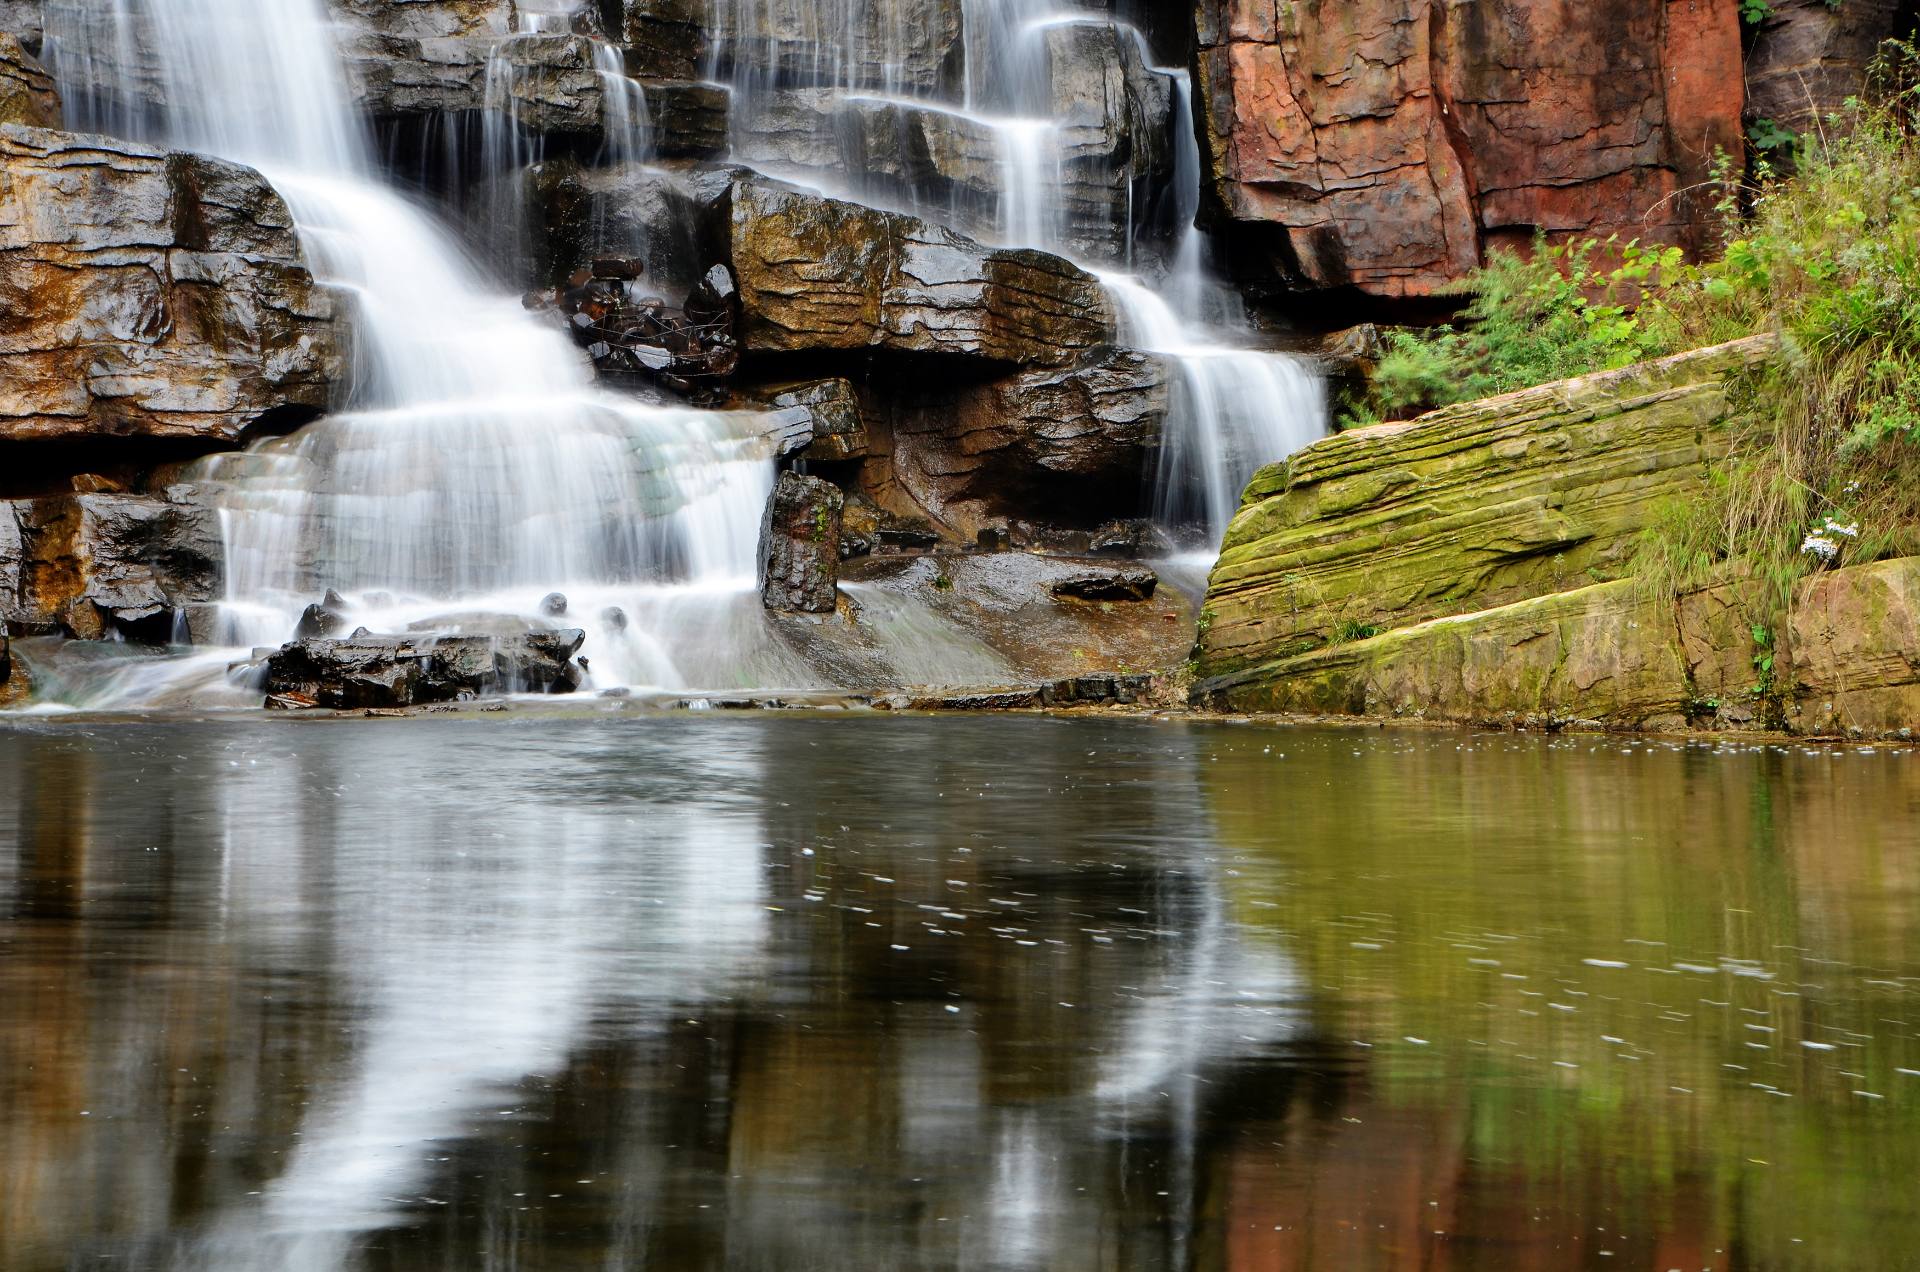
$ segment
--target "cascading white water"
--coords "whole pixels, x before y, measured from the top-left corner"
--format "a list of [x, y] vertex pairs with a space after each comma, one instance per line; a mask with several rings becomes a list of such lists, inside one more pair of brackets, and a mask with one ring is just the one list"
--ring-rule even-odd
[[[80, 122], [258, 166], [288, 200], [315, 275], [350, 298], [357, 356], [343, 411], [282, 438], [206, 462], [206, 475], [216, 479], [226, 529], [232, 643], [239, 645], [285, 640], [300, 609], [327, 586], [347, 592], [374, 625], [429, 619], [454, 607], [527, 612], [551, 589], [622, 601], [639, 617], [654, 607], [640, 590], [705, 591], [746, 598], [759, 516], [772, 476], [765, 445], [743, 418], [647, 405], [595, 390], [590, 367], [565, 337], [489, 286], [431, 217], [379, 183], [320, 1], [192, 0], [55, 0], [48, 10], [48, 52]], [[671, 657], [654, 653], [631, 669], [642, 683], [678, 683]], [[607, 636], [606, 651], [620, 677], [620, 649], [643, 644], [642, 634]]]

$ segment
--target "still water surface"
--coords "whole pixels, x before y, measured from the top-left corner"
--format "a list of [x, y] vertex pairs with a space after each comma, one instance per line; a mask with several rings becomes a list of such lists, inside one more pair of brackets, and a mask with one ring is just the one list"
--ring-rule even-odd
[[1920, 1257], [1920, 756], [1898, 750], [1714, 749], [1600, 739], [1297, 730], [1123, 720], [753, 717], [38, 723], [0, 725], [0, 1272], [85, 1268], [356, 1270], [791, 1269], [1895, 1269]]

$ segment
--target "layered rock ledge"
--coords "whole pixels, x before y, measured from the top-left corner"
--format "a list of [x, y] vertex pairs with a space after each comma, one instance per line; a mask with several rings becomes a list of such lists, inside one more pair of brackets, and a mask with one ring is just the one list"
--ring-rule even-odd
[[0, 125], [0, 441], [54, 441], [132, 437], [230, 445], [268, 416], [287, 411], [318, 413], [326, 408], [344, 367], [345, 336], [330, 295], [315, 284], [302, 259], [287, 206], [256, 171], [220, 160], [101, 137]]

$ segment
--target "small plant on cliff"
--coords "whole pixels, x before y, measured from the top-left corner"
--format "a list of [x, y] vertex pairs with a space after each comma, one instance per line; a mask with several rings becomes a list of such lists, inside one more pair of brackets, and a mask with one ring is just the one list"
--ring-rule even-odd
[[1737, 408], [1732, 451], [1718, 480], [1680, 538], [1656, 526], [1642, 564], [1711, 562], [1768, 580], [1780, 602], [1798, 578], [1839, 558], [1857, 564], [1920, 551], [1920, 140], [1915, 134], [1920, 56], [1910, 46], [1893, 46], [1878, 68], [1874, 103], [1853, 103], [1797, 147], [1790, 177], [1761, 176], [1718, 261], [1675, 273], [1642, 309], [1643, 320], [1679, 348], [1760, 331], [1780, 334], [1783, 355], [1732, 387]]
[[[1528, 256], [1498, 250], [1461, 288], [1473, 297], [1449, 328], [1391, 333], [1371, 386], [1371, 397], [1353, 413], [1358, 420], [1402, 418], [1431, 408], [1498, 394], [1595, 371], [1623, 367], [1665, 351], [1663, 334], [1647, 327], [1629, 305], [1641, 292], [1681, 266], [1679, 249], [1646, 248], [1612, 239], [1551, 244], [1541, 239]], [[1601, 255], [1619, 263], [1604, 271], [1593, 263]]]

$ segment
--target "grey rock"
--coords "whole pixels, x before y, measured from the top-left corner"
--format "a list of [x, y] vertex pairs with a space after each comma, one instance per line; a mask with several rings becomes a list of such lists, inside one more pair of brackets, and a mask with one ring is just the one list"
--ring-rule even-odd
[[0, 27], [0, 122], [36, 127], [58, 128], [61, 123], [61, 104], [53, 80], [17, 37]]
[[763, 607], [776, 612], [830, 613], [836, 608], [840, 539], [844, 501], [841, 491], [826, 481], [789, 472], [780, 475], [768, 503], [761, 530], [758, 550]]
[[112, 633], [156, 644], [173, 639], [176, 613], [195, 603], [211, 603], [219, 597], [222, 579], [222, 545], [218, 517], [192, 486], [171, 486], [163, 495], [79, 494], [0, 502], [0, 619], [22, 628], [95, 640]]
[[292, 641], [268, 657], [264, 693], [284, 705], [308, 705], [337, 708], [391, 708], [460, 700], [509, 692], [573, 692], [583, 679], [573, 659], [586, 637], [579, 629], [525, 632], [516, 636], [356, 635], [343, 639], [314, 638]]
[[1082, 570], [1051, 584], [1052, 595], [1092, 601], [1143, 601], [1151, 598], [1158, 586], [1158, 577], [1152, 570], [1141, 567], [1093, 568]]

